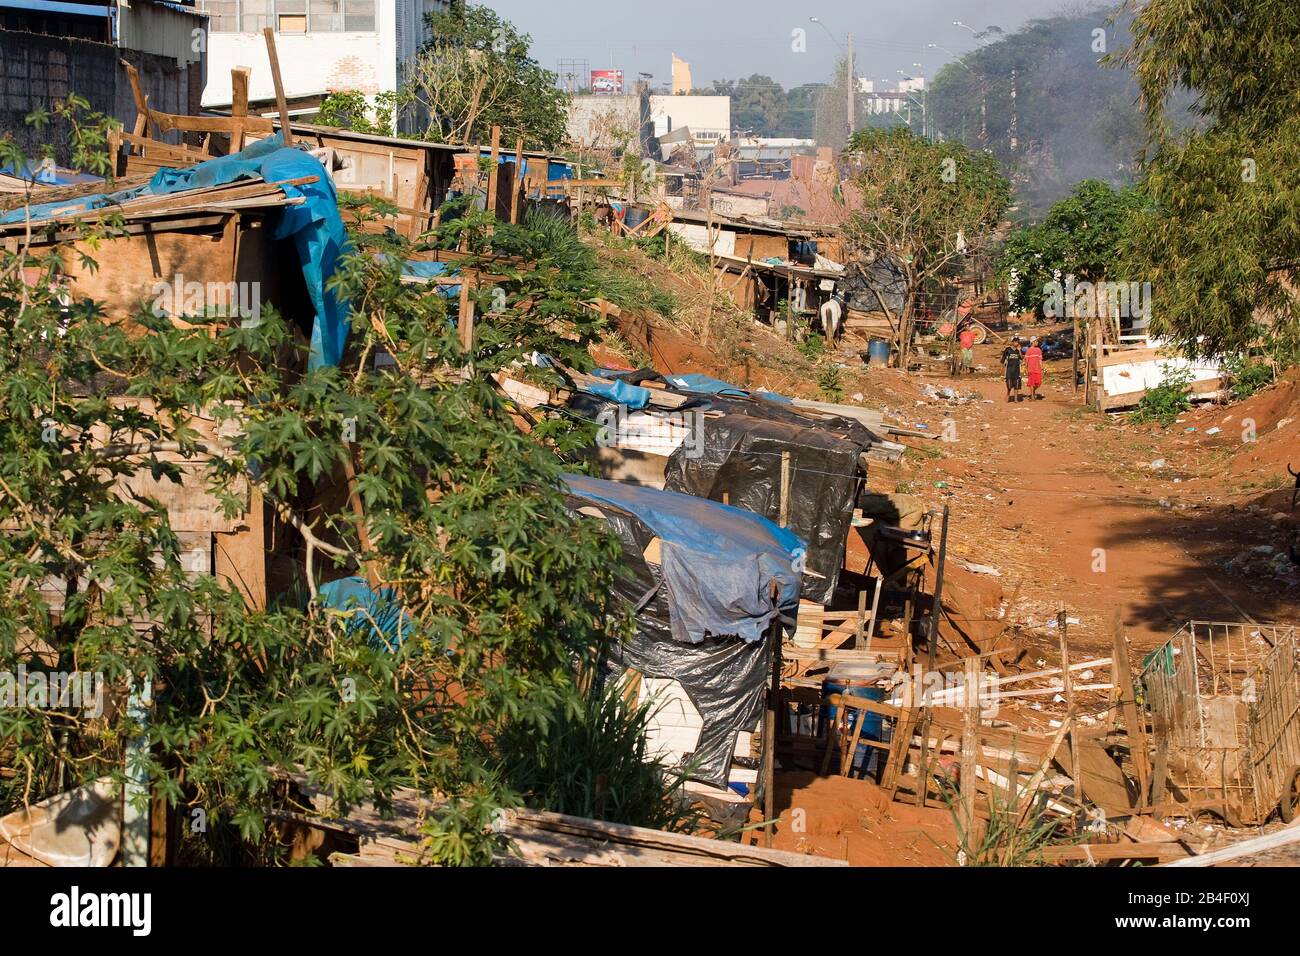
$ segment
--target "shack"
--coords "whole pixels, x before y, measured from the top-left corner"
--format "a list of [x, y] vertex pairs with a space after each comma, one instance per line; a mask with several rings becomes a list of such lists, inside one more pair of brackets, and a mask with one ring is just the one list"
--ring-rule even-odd
[[[690, 777], [720, 788], [731, 783], [745, 787], [754, 780], [753, 765], [743, 766], [750, 754], [750, 734], [757, 729], [781, 628], [780, 617], [793, 618], [799, 600], [800, 576], [796, 568], [802, 542], [792, 533], [751, 512], [680, 494], [569, 474], [565, 479], [573, 512], [605, 521], [620, 539], [627, 575], [618, 586], [618, 592], [636, 612], [636, 635], [608, 651], [608, 675], [631, 674], [639, 698], [656, 704], [649, 738], [662, 756], [685, 767]], [[732, 769], [738, 751], [742, 765]]]

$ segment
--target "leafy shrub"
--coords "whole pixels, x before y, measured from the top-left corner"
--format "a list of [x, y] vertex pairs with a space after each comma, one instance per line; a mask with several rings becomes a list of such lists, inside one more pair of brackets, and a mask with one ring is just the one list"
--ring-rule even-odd
[[832, 363], [822, 367], [818, 374], [818, 385], [824, 398], [829, 402], [838, 402], [843, 398], [842, 375], [840, 367]]
[[1273, 371], [1269, 365], [1244, 356], [1233, 356], [1224, 362], [1224, 368], [1228, 375], [1232, 394], [1238, 401], [1248, 398], [1273, 381]]
[[[579, 275], [538, 268], [503, 277], [504, 301], [463, 350], [441, 294], [402, 283], [401, 263], [413, 250], [405, 238], [358, 231], [330, 288], [353, 304], [353, 331], [341, 366], [306, 370], [306, 345], [290, 324], [266, 305], [255, 324], [216, 315], [189, 316], [186, 328], [145, 311], [127, 323], [88, 301], [61, 301], [59, 247], [0, 249], [0, 524], [0, 673], [27, 668], [103, 675], [107, 707], [96, 719], [67, 709], [0, 707], [0, 762], [18, 772], [0, 776], [0, 814], [106, 773], [122, 782], [126, 742], [142, 736], [149, 790], [186, 814], [202, 808], [208, 829], [188, 836], [197, 860], [266, 862], [284, 858], [274, 813], [294, 806], [282, 773], [301, 770], [343, 812], [362, 800], [383, 806], [397, 787], [413, 786], [444, 801], [424, 826], [434, 861], [448, 864], [487, 863], [502, 846], [491, 826], [497, 808], [549, 798], [517, 791], [498, 774], [501, 738], [544, 734], [576, 699], [575, 669], [593, 667], [599, 649], [626, 632], [629, 613], [611, 598], [619, 544], [601, 526], [571, 518], [560, 490], [561, 452], [583, 437], [540, 426], [526, 437], [487, 376], [537, 348], [577, 363], [601, 329], [582, 303], [598, 292]], [[142, 471], [163, 482], [181, 480], [176, 452], [229, 515], [243, 512], [254, 487], [275, 518], [276, 560], [291, 565], [309, 600], [253, 609], [225, 577], [191, 573], [162, 503], [149, 495], [123, 496], [119, 482]], [[406, 612], [397, 649], [374, 645], [355, 613], [327, 608], [318, 595], [323, 582], [370, 570]], [[582, 256], [567, 236], [538, 223], [486, 235], [484, 217], [468, 214], [455, 225], [475, 253], [513, 242], [559, 261]], [[645, 793], [620, 793], [619, 801], [656, 800], [665, 792], [651, 777], [633, 778], [629, 762], [645, 748], [626, 726], [606, 762]], [[147, 721], [120, 705], [144, 680], [153, 688]], [[363, 519], [336, 493], [350, 464]], [[216, 418], [220, 440], [201, 440], [196, 409]], [[370, 359], [382, 346], [396, 369], [376, 369]], [[477, 306], [493, 309], [496, 289], [481, 289]]]
[[1167, 366], [1159, 385], [1146, 391], [1134, 412], [1130, 413], [1130, 420], [1136, 423], [1155, 422], [1166, 426], [1173, 423], [1176, 418], [1190, 407], [1190, 396], [1191, 372], [1186, 368]]
[[827, 351], [825, 339], [821, 335], [811, 334], [797, 345], [799, 352], [810, 361], [815, 362], [823, 356]]

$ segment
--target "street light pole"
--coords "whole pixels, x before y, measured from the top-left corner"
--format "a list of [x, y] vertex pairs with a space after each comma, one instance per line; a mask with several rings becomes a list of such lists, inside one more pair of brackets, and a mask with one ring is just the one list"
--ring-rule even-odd
[[826, 24], [817, 17], [809, 17], [810, 22], [817, 23], [840, 49], [846, 52], [846, 105], [847, 109], [846, 124], [846, 138], [851, 137], [854, 131], [855, 107], [853, 36], [850, 32], [847, 36], [847, 49], [841, 45], [835, 35]]

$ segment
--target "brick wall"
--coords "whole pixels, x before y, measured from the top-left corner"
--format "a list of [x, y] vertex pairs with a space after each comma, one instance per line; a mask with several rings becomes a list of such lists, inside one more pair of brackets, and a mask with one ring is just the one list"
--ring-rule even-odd
[[89, 101], [91, 108], [117, 118], [130, 131], [137, 115], [129, 80], [119, 60], [125, 58], [137, 67], [151, 106], [165, 112], [191, 114], [201, 92], [201, 69], [180, 67], [172, 58], [117, 49], [110, 45], [82, 39], [0, 30], [0, 134], [12, 135], [29, 155], [35, 155], [44, 143], [54, 146], [57, 161], [64, 163], [71, 161], [67, 130], [52, 124], [39, 132], [26, 124], [25, 118], [38, 107], [50, 110], [55, 101], [73, 92]]

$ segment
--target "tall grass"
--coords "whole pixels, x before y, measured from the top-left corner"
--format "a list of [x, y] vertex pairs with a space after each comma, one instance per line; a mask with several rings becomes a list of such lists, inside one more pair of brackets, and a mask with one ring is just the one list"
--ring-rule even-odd
[[951, 854], [959, 865], [970, 867], [1012, 867], [1044, 864], [1043, 851], [1046, 847], [1060, 843], [1066, 831], [1067, 822], [1049, 814], [1045, 806], [1037, 801], [1023, 814], [1020, 806], [1000, 787], [990, 787], [988, 802], [989, 820], [967, 820], [955, 782], [945, 781], [942, 791], [958, 835], [957, 851]]
[[651, 703], [634, 703], [626, 681], [607, 681], [555, 713], [546, 734], [508, 732], [500, 739], [501, 773], [509, 785], [522, 794], [528, 806], [577, 816], [677, 832], [695, 832], [706, 821], [702, 811], [691, 806], [685, 791], [685, 773], [650, 755], [645, 734], [653, 712]]

